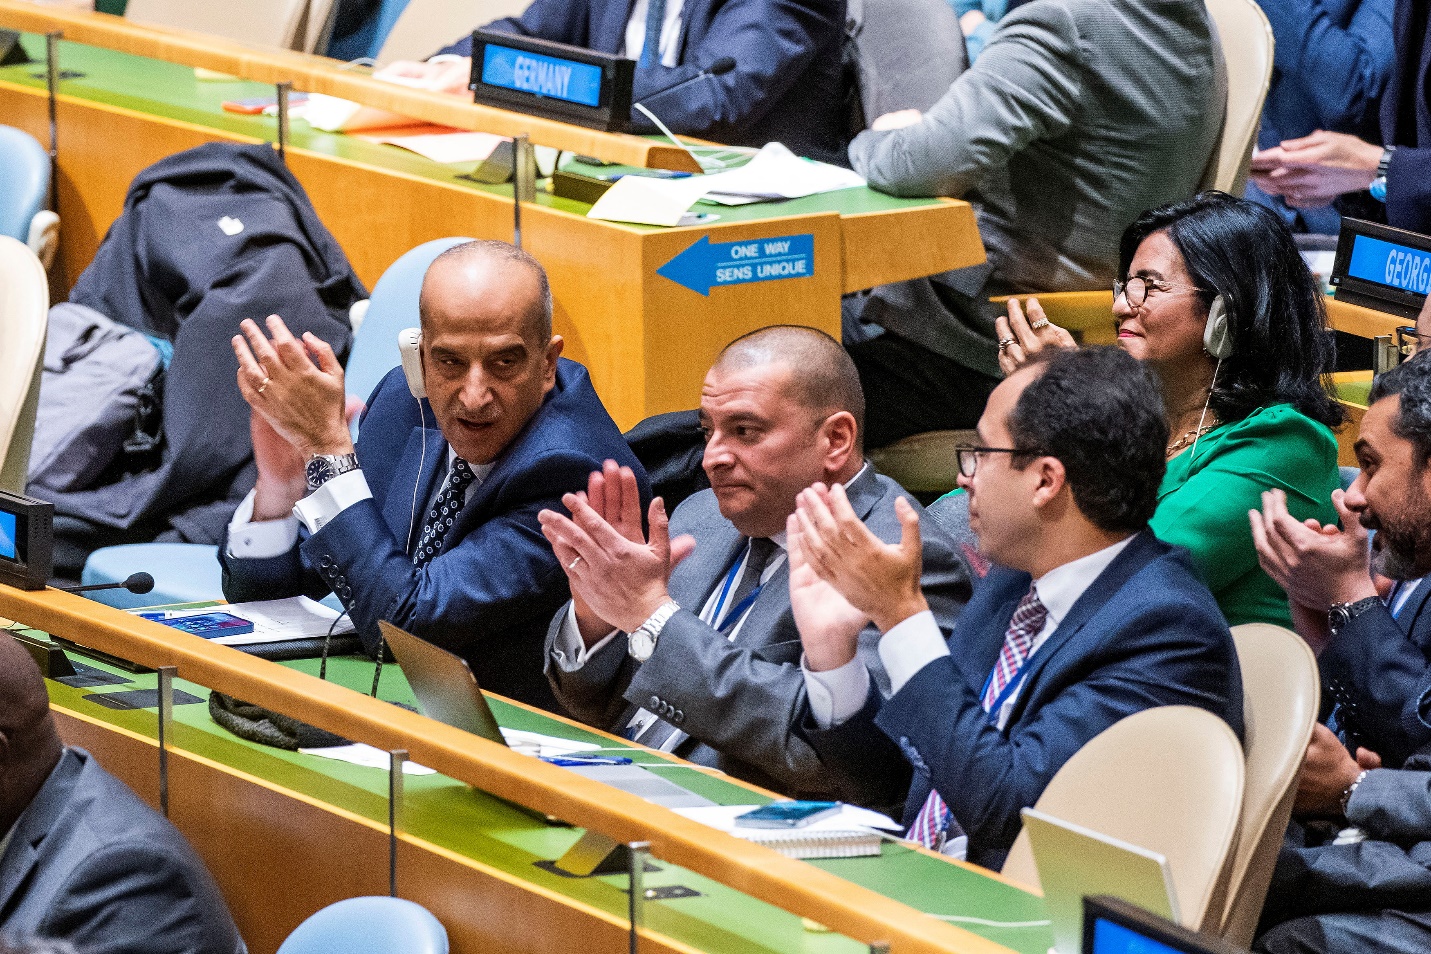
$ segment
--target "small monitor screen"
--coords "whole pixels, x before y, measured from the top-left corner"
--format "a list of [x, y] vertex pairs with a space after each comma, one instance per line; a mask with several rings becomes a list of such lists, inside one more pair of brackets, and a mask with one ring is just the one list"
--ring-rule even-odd
[[1420, 295], [1431, 289], [1431, 253], [1364, 235], [1355, 235], [1346, 276]]
[[1184, 954], [1181, 950], [1147, 936], [1115, 922], [1100, 918], [1094, 923], [1093, 942], [1089, 954]]
[[507, 89], [593, 107], [599, 107], [603, 73], [601, 66], [489, 44], [485, 47], [481, 78], [483, 83]]
[[0, 559], [4, 559], [18, 562], [20, 558], [18, 551], [18, 540], [19, 522], [16, 514], [0, 511]]

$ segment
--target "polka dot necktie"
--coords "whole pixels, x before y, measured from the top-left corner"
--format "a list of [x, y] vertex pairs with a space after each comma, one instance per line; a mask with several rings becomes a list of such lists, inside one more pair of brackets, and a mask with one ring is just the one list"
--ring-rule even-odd
[[[1006, 687], [1012, 682], [1029, 657], [1034, 637], [1042, 630], [1047, 618], [1047, 611], [1032, 586], [1013, 614], [1000, 655], [996, 662], [981, 703], [985, 711], [997, 716], [994, 709]], [[932, 790], [910, 828], [908, 838], [934, 850], [941, 850], [943, 840], [958, 825], [947, 805], [936, 790]]]
[[468, 463], [460, 458], [455, 458], [450, 469], [442, 490], [432, 504], [413, 554], [413, 563], [420, 568], [442, 553], [445, 538], [453, 526], [463, 506], [466, 489], [476, 477]]

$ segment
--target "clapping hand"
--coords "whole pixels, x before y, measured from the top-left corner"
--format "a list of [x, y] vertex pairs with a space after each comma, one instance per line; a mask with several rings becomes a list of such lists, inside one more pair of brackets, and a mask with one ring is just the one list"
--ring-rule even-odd
[[1341, 814], [1341, 800], [1344, 793], [1357, 779], [1361, 771], [1381, 768], [1380, 756], [1364, 748], [1359, 748], [1354, 759], [1341, 742], [1325, 725], [1317, 724], [1305, 755], [1294, 803], [1294, 811], [1299, 814], [1323, 816], [1336, 816]]
[[793, 513], [787, 519], [787, 553], [790, 565], [789, 585], [792, 610], [805, 652], [805, 664], [812, 671], [819, 672], [839, 668], [854, 659], [857, 653], [859, 634], [869, 621], [868, 616], [856, 609], [833, 587], [818, 576], [805, 557], [802, 531], [797, 515]]
[[1006, 376], [1015, 372], [1035, 355], [1046, 348], [1072, 349], [1077, 347], [1076, 341], [1067, 330], [1051, 323], [1047, 318], [1037, 298], [1029, 297], [1027, 301], [1027, 313], [1016, 297], [1007, 300], [1007, 315], [998, 315], [995, 320], [996, 336], [1000, 344], [998, 356], [1000, 367]]
[[1291, 601], [1324, 614], [1332, 604], [1351, 602], [1378, 594], [1370, 576], [1368, 536], [1357, 515], [1346, 507], [1344, 491], [1333, 491], [1332, 500], [1344, 526], [1322, 525], [1316, 520], [1299, 521], [1288, 513], [1285, 492], [1275, 489], [1262, 493], [1263, 509], [1249, 511], [1252, 533], [1260, 565], [1286, 592]]
[[608, 460], [601, 471], [592, 474], [586, 492], [564, 494], [562, 501], [572, 515], [568, 517], [548, 509], [538, 514], [542, 529], [569, 579], [583, 641], [592, 646], [611, 628], [632, 632], [669, 598], [667, 587], [671, 569], [694, 550], [694, 540], [688, 536], [669, 539], [669, 521], [662, 499], [653, 499], [648, 512], [649, 538], [641, 532], [639, 488], [633, 471]]
[[1251, 177], [1258, 187], [1269, 194], [1282, 196], [1290, 207], [1315, 208], [1329, 205], [1338, 195], [1365, 190], [1373, 181], [1383, 151], [1382, 147], [1347, 134], [1318, 130], [1306, 136], [1284, 141], [1278, 145], [1255, 153], [1251, 165]]
[[906, 498], [896, 498], [895, 509], [903, 531], [898, 544], [887, 544], [869, 530], [855, 513], [841, 484], [830, 488], [818, 482], [798, 495], [795, 516], [800, 532], [803, 555], [816, 574], [884, 632], [906, 619], [928, 609], [920, 587], [922, 552], [918, 515]]

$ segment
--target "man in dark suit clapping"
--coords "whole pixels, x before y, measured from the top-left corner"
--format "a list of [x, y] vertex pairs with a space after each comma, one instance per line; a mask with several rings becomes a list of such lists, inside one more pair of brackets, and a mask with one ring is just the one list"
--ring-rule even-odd
[[434, 260], [424, 278], [419, 307], [421, 372], [408, 381], [399, 367], [382, 379], [369, 401], [355, 448], [344, 420], [343, 373], [327, 345], [310, 335], [295, 340], [276, 315], [267, 320], [271, 340], [250, 320], [234, 340], [240, 389], [251, 406], [258, 479], [254, 493], [241, 504], [220, 548], [225, 594], [232, 602], [335, 592], [371, 652], [379, 645], [378, 621], [384, 619], [466, 657], [483, 687], [547, 709], [555, 705], [542, 673], [542, 641], [548, 619], [567, 597], [566, 582], [538, 527], [537, 512], [557, 504], [564, 493], [584, 487], [590, 470], [613, 458], [633, 469], [639, 494], [649, 496], [644, 474], [593, 389], [585, 367], [560, 357], [564, 340], [552, 333], [552, 302], [541, 264], [506, 242], [478, 241], [453, 247]]
[[[978, 426], [979, 445], [959, 449], [960, 485], [969, 493], [971, 522], [982, 553], [995, 565], [977, 586], [950, 638], [932, 624], [920, 583], [920, 522], [912, 508], [898, 507], [904, 535], [897, 544], [876, 540], [851, 519], [846, 494], [818, 486], [803, 493], [789, 525], [792, 603], [806, 652], [807, 681], [822, 686], [827, 706], [812, 706], [805, 725], [813, 746], [827, 763], [853, 775], [887, 776], [889, 764], [907, 760], [915, 769], [904, 816], [913, 841], [997, 869], [1021, 827], [1020, 809], [1033, 805], [1058, 769], [1084, 744], [1126, 715], [1161, 705], [1193, 705], [1222, 716], [1240, 736], [1243, 724], [1240, 673], [1228, 627], [1185, 552], [1159, 542], [1147, 528], [1162, 475], [1168, 432], [1158, 391], [1148, 372], [1115, 348], [1060, 353], [1014, 373], [996, 388]], [[868, 619], [883, 633], [877, 648], [894, 692], [889, 699], [876, 690], [855, 650], [857, 635]]]

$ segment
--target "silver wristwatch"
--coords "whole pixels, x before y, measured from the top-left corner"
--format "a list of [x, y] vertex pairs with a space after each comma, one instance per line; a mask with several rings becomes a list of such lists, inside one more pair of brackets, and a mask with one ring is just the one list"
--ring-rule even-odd
[[305, 468], [306, 481], [309, 492], [315, 491], [324, 484], [341, 474], [359, 469], [358, 457], [353, 453], [338, 455], [316, 455], [309, 460]]
[[644, 662], [650, 658], [654, 651], [658, 637], [667, 622], [681, 607], [673, 600], [669, 599], [656, 609], [644, 623], [628, 636], [628, 654], [638, 662]]

